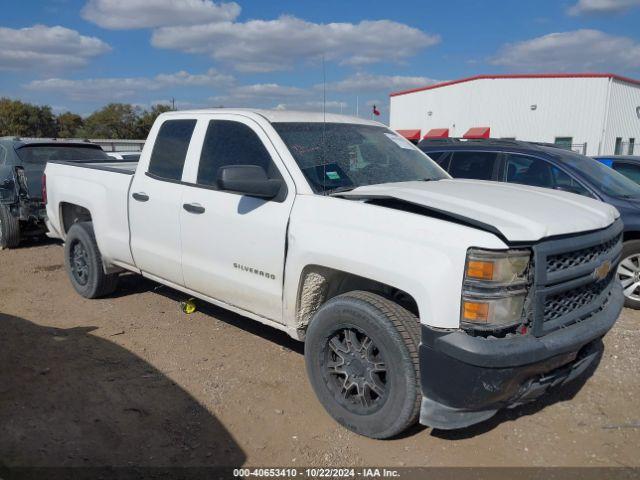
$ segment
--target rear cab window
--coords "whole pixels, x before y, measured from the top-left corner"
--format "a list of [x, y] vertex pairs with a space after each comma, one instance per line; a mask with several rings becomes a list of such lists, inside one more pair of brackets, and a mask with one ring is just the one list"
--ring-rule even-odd
[[148, 170], [148, 174], [164, 180], [177, 181], [181, 180], [187, 152], [196, 123], [196, 119], [178, 119], [176, 120], [166, 120], [161, 126], [156, 137], [149, 164]]

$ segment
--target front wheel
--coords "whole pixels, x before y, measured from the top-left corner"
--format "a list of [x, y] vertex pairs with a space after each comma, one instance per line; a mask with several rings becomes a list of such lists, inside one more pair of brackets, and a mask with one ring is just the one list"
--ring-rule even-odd
[[65, 264], [68, 275], [75, 290], [82, 296], [86, 298], [96, 298], [110, 294], [116, 289], [118, 274], [105, 274], [103, 266], [102, 257], [98, 248], [92, 226], [92, 222], [79, 222], [72, 225], [67, 235], [65, 245]]
[[622, 285], [625, 298], [625, 307], [636, 309], [640, 309], [640, 240], [631, 240], [624, 243], [623, 246], [620, 264], [617, 271], [618, 277]]
[[310, 322], [305, 341], [305, 360], [309, 379], [318, 398], [329, 414], [343, 426], [361, 435], [381, 439], [395, 436], [416, 423], [419, 413], [420, 399], [418, 349], [420, 338], [419, 321], [415, 316], [394, 302], [370, 292], [353, 291], [331, 299], [318, 310]]

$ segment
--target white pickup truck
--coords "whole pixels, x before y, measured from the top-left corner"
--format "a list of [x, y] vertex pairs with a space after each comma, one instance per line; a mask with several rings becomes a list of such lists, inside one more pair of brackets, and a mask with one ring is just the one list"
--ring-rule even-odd
[[47, 211], [50, 233], [65, 240], [65, 261], [71, 282], [80, 295], [91, 298], [108, 295], [115, 289], [119, 272], [130, 271], [281, 330], [304, 342], [308, 377], [322, 405], [337, 421], [355, 432], [379, 439], [395, 436], [419, 420], [422, 424], [443, 429], [459, 428], [483, 421], [501, 409], [536, 399], [550, 388], [573, 380], [599, 361], [602, 350], [601, 337], [612, 327], [622, 308], [623, 296], [614, 272], [621, 253], [621, 221], [614, 207], [569, 193], [482, 181], [454, 180], [418, 149], [380, 123], [338, 115], [277, 111], [216, 109], [165, 113], [156, 120], [138, 163], [94, 164], [50, 161], [46, 168]]

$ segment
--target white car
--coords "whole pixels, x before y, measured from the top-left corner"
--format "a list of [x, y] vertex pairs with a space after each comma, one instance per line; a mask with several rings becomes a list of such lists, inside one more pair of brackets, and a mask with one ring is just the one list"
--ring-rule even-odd
[[602, 350], [601, 337], [613, 326], [624, 301], [614, 270], [620, 256], [622, 226], [617, 210], [603, 203], [569, 193], [480, 181], [454, 180], [422, 152], [382, 124], [358, 118], [302, 112], [216, 109], [164, 113], [156, 120], [137, 165], [47, 163], [46, 172], [47, 209], [50, 232], [65, 241], [65, 261], [71, 283], [81, 296], [95, 298], [114, 292], [120, 271], [130, 271], [284, 331], [304, 343], [308, 377], [321, 403], [336, 420], [351, 430], [377, 439], [397, 435], [419, 420], [424, 425], [445, 429], [462, 428], [489, 418], [499, 409], [535, 399], [551, 387], [571, 381], [596, 362]]
[[118, 151], [114, 152], [104, 152], [109, 156], [115, 159], [125, 161], [138, 161], [141, 155], [141, 151]]

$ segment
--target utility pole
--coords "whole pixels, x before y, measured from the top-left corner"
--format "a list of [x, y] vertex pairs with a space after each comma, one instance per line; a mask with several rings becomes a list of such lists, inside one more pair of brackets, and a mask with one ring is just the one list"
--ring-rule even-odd
[[174, 110], [176, 110], [175, 107], [175, 98], [173, 97], [171, 98], [172, 110], [176, 111]]

